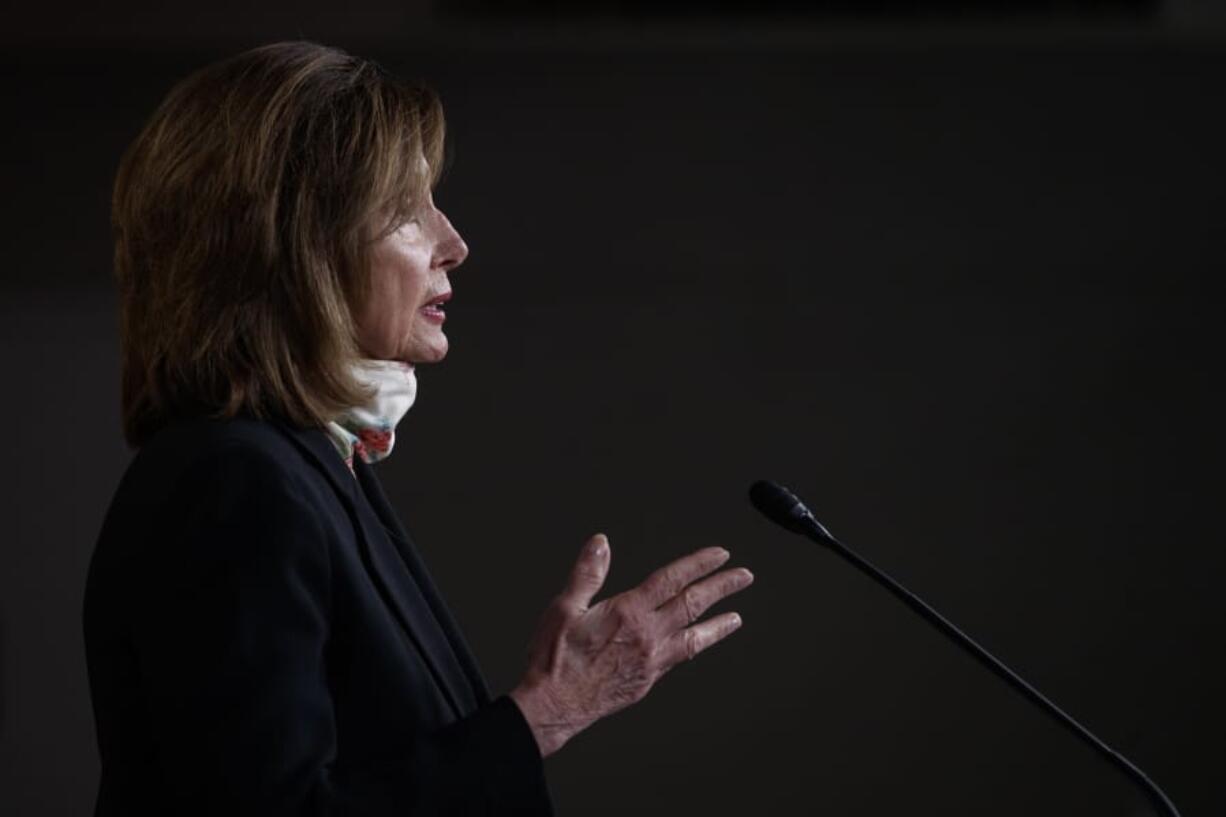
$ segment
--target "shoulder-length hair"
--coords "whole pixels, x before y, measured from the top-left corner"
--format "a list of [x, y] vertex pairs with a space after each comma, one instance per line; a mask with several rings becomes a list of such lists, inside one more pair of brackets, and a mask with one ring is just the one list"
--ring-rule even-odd
[[174, 86], [121, 158], [113, 190], [114, 269], [120, 292], [123, 436], [137, 448], [168, 420], [184, 415], [282, 417], [301, 427], [320, 426], [370, 397], [369, 387], [354, 377], [354, 365], [361, 356], [354, 319], [370, 295], [370, 245], [412, 216], [439, 179], [443, 159], [444, 117], [438, 96], [423, 84], [394, 78], [375, 62], [312, 42], [283, 42], [256, 48], [202, 68]]

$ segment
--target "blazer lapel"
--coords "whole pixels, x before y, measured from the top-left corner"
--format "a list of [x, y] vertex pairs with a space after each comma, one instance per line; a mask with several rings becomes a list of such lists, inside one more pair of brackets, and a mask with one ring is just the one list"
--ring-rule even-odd
[[420, 586], [406, 566], [406, 561], [356, 481], [323, 430], [318, 428], [299, 428], [274, 418], [274, 423], [318, 466], [341, 498], [354, 523], [363, 555], [373, 577], [406, 633], [418, 649], [443, 693], [458, 717], [463, 717], [477, 707], [473, 690], [457, 655], [448, 643], [450, 632], [445, 631], [455, 623], [441, 617], [432, 609], [438, 602], [433, 587]]
[[444, 630], [456, 657], [462, 666], [472, 689], [482, 703], [490, 701], [490, 693], [475, 657], [468, 645], [457, 622], [444, 602], [415, 545], [383, 492], [372, 466], [357, 458], [355, 462], [355, 470], [370, 503], [382, 521], [392, 541], [399, 551], [406, 565], [414, 577], [440, 625]]

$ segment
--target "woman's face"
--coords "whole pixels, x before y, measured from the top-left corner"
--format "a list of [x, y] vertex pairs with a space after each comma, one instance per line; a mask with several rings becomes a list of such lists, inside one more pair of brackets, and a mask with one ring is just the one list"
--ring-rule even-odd
[[439, 299], [449, 297], [452, 289], [447, 274], [466, 259], [468, 247], [443, 213], [436, 208], [431, 195], [417, 218], [400, 226], [396, 231], [376, 242], [372, 254], [372, 281], [371, 298], [357, 320], [359, 341], [365, 354], [371, 358], [402, 361], [414, 364], [441, 361], [447, 353], [448, 341], [443, 331], [444, 313]]

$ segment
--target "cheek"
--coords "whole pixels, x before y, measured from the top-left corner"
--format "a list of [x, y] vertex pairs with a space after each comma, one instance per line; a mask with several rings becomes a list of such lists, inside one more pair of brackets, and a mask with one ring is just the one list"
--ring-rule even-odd
[[371, 293], [370, 298], [359, 322], [358, 333], [364, 347], [375, 357], [383, 357], [395, 347], [405, 327], [404, 311], [395, 287], [379, 285]]
[[389, 247], [375, 257], [373, 286], [367, 312], [365, 326], [379, 335], [384, 343], [392, 342], [417, 328], [416, 312], [429, 293], [429, 255], [410, 247]]

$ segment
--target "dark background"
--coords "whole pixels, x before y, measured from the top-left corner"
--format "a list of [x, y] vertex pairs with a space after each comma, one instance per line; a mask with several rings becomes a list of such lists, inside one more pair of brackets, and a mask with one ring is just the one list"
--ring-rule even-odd
[[448, 110], [452, 163], [435, 199], [467, 238], [472, 256], [454, 275], [447, 363], [419, 371], [420, 393], [379, 476], [420, 545], [497, 691], [517, 681], [531, 629], [588, 535], [605, 530], [613, 542], [612, 593], [634, 585], [653, 567], [702, 545], [723, 543], [758, 579], [734, 604], [746, 626], [728, 641], [666, 677], [644, 702], [586, 731], [546, 765], [562, 814], [1141, 815], [1145, 806], [1119, 776], [846, 565], [761, 520], [744, 499], [751, 480], [768, 476], [795, 488], [835, 533], [915, 588], [1159, 781], [1187, 816], [1226, 813], [1221, 494], [1221, 273], [1224, 267], [1226, 15], [1215, 2], [1012, 3], [994, 16], [973, 3], [777, 5], [761, 15], [730, 8], [698, 16], [693, 4], [604, 3], [583, 14], [554, 4], [364, 2], [342, 6], [278, 4], [31, 6], [1, 34], [6, 195], [2, 277], [6, 531], [0, 563], [0, 813], [18, 815], [88, 815], [99, 775], [79, 617], [85, 570], [106, 506], [130, 457], [119, 434], [117, 304], [110, 275], [109, 188], [120, 153], [174, 81], [207, 62], [267, 41], [304, 37], [348, 48], [436, 86]]

